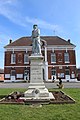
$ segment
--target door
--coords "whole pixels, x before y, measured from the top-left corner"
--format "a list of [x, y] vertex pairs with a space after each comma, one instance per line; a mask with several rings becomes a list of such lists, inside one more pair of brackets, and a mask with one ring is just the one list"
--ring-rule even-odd
[[69, 69], [65, 69], [65, 78], [66, 80], [70, 80], [70, 70]]
[[16, 79], [16, 74], [15, 70], [11, 70], [11, 81], [15, 81]]
[[25, 81], [29, 80], [29, 70], [24, 70], [24, 80], [27, 80]]
[[54, 68], [52, 68], [52, 77], [51, 75], [52, 80], [56, 80], [56, 69]]

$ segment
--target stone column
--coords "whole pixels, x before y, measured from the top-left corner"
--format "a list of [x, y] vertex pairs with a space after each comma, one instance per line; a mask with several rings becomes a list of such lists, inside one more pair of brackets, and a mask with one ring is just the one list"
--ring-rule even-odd
[[45, 58], [44, 67], [45, 79], [47, 82], [48, 78], [48, 68], [47, 55], [47, 49], [45, 45]]

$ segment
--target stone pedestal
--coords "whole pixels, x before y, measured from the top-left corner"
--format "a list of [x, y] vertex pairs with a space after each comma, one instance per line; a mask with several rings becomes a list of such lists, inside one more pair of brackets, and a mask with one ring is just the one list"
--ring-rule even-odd
[[30, 68], [30, 87], [29, 85], [28, 89], [24, 94], [25, 98], [24, 96], [24, 99], [54, 99], [54, 95], [53, 97], [52, 93], [48, 92], [48, 90], [45, 86], [43, 80], [43, 56], [41, 55], [31, 55], [30, 58], [31, 63]]

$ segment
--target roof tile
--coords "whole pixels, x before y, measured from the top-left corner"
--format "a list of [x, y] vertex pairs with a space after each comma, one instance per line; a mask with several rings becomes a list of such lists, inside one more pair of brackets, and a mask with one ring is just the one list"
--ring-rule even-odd
[[[75, 45], [71, 43], [70, 42], [63, 39], [57, 36], [41, 36], [42, 40], [43, 38], [47, 43], [47, 45], [71, 45], [75, 47]], [[7, 48], [5, 47], [15, 46], [31, 46], [32, 44], [32, 42], [31, 37], [22, 37], [9, 44], [4, 47]]]

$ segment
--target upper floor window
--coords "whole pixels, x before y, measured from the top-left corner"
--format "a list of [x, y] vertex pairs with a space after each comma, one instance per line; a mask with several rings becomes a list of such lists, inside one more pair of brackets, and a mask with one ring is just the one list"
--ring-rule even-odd
[[22, 63], [22, 53], [18, 53], [18, 63]]
[[12, 53], [14, 54], [11, 54], [11, 64], [15, 64], [16, 62], [16, 54]]
[[67, 53], [64, 53], [64, 59], [65, 63], [69, 63], [70, 62], [69, 59], [69, 53], [65, 52]]
[[51, 63], [56, 63], [56, 54], [55, 53], [51, 53]]
[[28, 54], [24, 54], [24, 64], [29, 63], [29, 55]]

